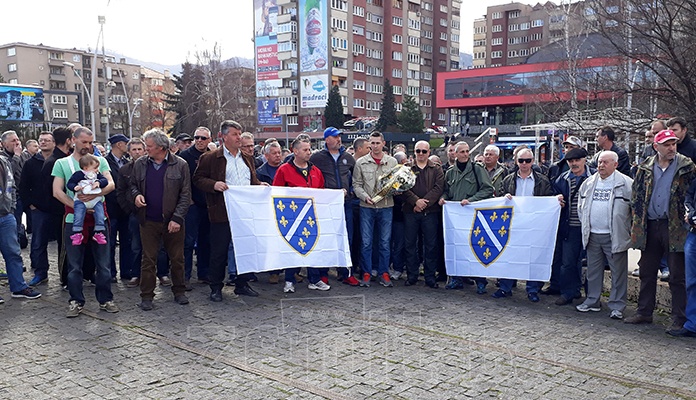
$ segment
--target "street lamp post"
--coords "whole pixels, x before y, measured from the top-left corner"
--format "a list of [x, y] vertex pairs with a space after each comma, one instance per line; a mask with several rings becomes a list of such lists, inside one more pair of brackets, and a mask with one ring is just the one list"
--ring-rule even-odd
[[128, 107], [129, 123], [129, 138], [132, 139], [133, 135], [132, 129], [133, 119], [135, 112], [137, 108], [143, 101], [143, 99], [139, 98], [134, 98], [133, 100], [134, 106], [132, 110], [131, 110], [127, 100], [126, 104], [127, 104]]
[[91, 118], [91, 128], [92, 132], [95, 132], [95, 116], [94, 114], [95, 110], [93, 98], [91, 92], [86, 90], [87, 86], [84, 81], [82, 77], [75, 68], [75, 65], [72, 63], [64, 60], [63, 65], [71, 68], [82, 84], [85, 89], [84, 91], [87, 96], [90, 108]]

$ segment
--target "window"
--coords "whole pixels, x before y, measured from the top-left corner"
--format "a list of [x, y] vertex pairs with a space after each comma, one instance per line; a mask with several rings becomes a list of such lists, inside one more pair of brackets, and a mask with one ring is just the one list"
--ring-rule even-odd
[[448, 36], [446, 32], [441, 32], [440, 34], [440, 38], [441, 40], [445, 40], [446, 41]]
[[335, 9], [343, 11], [347, 11], [347, 1], [343, 0], [331, 0], [331, 7]]
[[395, 109], [397, 112], [401, 112], [402, 110], [402, 104], [399, 102], [395, 102], [394, 105]]
[[357, 62], [357, 61], [353, 63], [353, 68], [354, 72], [364, 72], [365, 70], [365, 64], [361, 62]]
[[492, 52], [491, 53], [491, 58], [495, 59], [496, 58], [502, 58], [502, 51], [494, 51]]
[[65, 82], [59, 81], [50, 81], [49, 85], [50, 89], [56, 89], [65, 90], [66, 88]]
[[403, 93], [403, 88], [400, 86], [392, 86], [392, 91], [394, 95], [402, 95]]
[[378, 84], [375, 84], [369, 83], [368, 82], [366, 91], [370, 93], [381, 94], [382, 94], [383, 90], [383, 86]]
[[[450, 37], [450, 39], [452, 42], [459, 43], [460, 39], [459, 40], [460, 36], [459, 34], [451, 34]], [[484, 41], [484, 46], [485, 44], [485, 39]]]
[[408, 62], [410, 63], [419, 64], [420, 62], [420, 55], [418, 54], [412, 53], [408, 53]]
[[363, 7], [357, 6], [353, 6], [353, 14], [357, 16], [364, 17], [365, 13], [365, 8]]
[[365, 108], [365, 100], [363, 99], [355, 98], [353, 103], [353, 107], [356, 108]]
[[16, 49], [15, 47], [11, 47], [7, 49], [7, 55], [8, 57], [15, 56], [16, 54]]
[[15, 78], [11, 78], [13, 79], [10, 79], [8, 83], [13, 84], [18, 84], [18, 80]]
[[421, 22], [417, 20], [412, 19], [408, 19], [408, 27], [412, 29], [420, 30], [421, 28]]
[[519, 55], [517, 50], [512, 50], [508, 51], [508, 58], [511, 58], [518, 57], [518, 55]]
[[440, 21], [440, 26], [446, 27], [448, 26], [448, 22], [446, 18], [441, 18]]
[[438, 120], [443, 121], [446, 119], [446, 115], [443, 113], [439, 113], [438, 116]]
[[442, 54], [447, 54], [447, 47], [445, 46], [440, 46], [439, 48], [439, 52]]
[[401, 69], [395, 68], [392, 71], [392, 77], [397, 78], [402, 78], [403, 74], [403, 72]]
[[397, 44], [401, 44], [402, 42], [402, 36], [398, 34], [393, 34], [392, 38], [392, 42]]
[[64, 53], [60, 52], [49, 52], [49, 59], [59, 60], [63, 60], [64, 58]]
[[485, 51], [483, 52], [474, 52], [473, 57], [473, 58], [478, 60], [479, 59], [485, 59], [486, 57], [486, 53]]
[[379, 77], [383, 76], [383, 69], [379, 67], [369, 66], [367, 66], [366, 71], [366, 75], [374, 76], [378, 76]]
[[353, 34], [357, 35], [364, 36], [365, 32], [365, 28], [363, 26], [357, 25], [353, 25], [352, 32], [353, 30]]
[[[485, 34], [486, 32], [486, 26], [475, 26], [474, 30], [474, 34]], [[495, 26], [492, 28], [492, 32], [496, 32], [495, 27]], [[498, 26], [500, 25], [495, 25]]]
[[342, 19], [336, 18], [332, 18], [331, 21], [331, 25], [332, 29], [336, 30], [347, 31], [347, 21]]
[[544, 20], [540, 19], [537, 19], [532, 21], [531, 26], [532, 28], [536, 27], [540, 27], [544, 26]]
[[425, 80], [432, 80], [432, 73], [430, 72], [422, 72], [421, 75], [422, 79]]
[[537, 41], [542, 40], [543, 34], [541, 33], [535, 33], [531, 35], [531, 40], [533, 41]]
[[420, 46], [420, 38], [415, 36], [408, 36], [408, 45], [416, 47]]
[[421, 99], [420, 101], [420, 105], [423, 107], [430, 107], [431, 105], [431, 100], [427, 99]]
[[410, 70], [407, 70], [407, 78], [410, 79], [420, 79], [420, 71], [412, 70], [408, 69]]
[[451, 27], [454, 29], [460, 29], [460, 21], [456, 21], [454, 19], [451, 23]]
[[392, 24], [396, 26], [403, 26], [403, 18], [394, 16], [393, 18], [392, 16]]
[[444, 13], [448, 13], [448, 9], [447, 5], [441, 4], [440, 7], [440, 11]]
[[52, 104], [67, 104], [67, 96], [65, 95], [53, 95], [52, 94], [51, 99]]
[[287, 116], [287, 125], [294, 126], [298, 125], [298, 116]]
[[520, 17], [520, 12], [519, 10], [515, 10], [513, 11], [509, 11], [508, 14], [508, 18], [516, 18]]
[[519, 37], [509, 37], [508, 40], [508, 44], [513, 45], [530, 42], [529, 41], [529, 37], [527, 36], [523, 36]]
[[520, 23], [520, 30], [526, 30], [530, 29], [530, 22]]
[[[348, 46], [348, 44], [347, 39], [333, 37], [331, 38], [332, 48], [347, 50]], [[294, 42], [289, 42], [292, 43], [292, 49], [296, 51], [296, 43]], [[277, 51], [281, 51], [280, 50], [281, 45], [288, 43], [286, 42], [284, 43], [279, 43], [279, 50]]]
[[419, 94], [420, 88], [417, 86], [408, 86], [407, 89], [407, 94], [411, 96], [416, 96]]
[[420, 18], [422, 19], [421, 20], [422, 24], [429, 25], [433, 25], [433, 21], [432, 17], [428, 17], [424, 16]]
[[368, 12], [366, 18], [367, 21], [372, 22], [378, 24], [383, 24], [383, 17], [378, 15], [374, 14]]
[[425, 10], [432, 11], [433, 9], [433, 4], [428, 2], [423, 2], [422, 4], [422, 8]]
[[491, 19], [501, 19], [502, 17], [502, 13], [500, 12], [493, 12], [491, 15]]
[[81, 91], [82, 89], [82, 85], [78, 83], [74, 85], [74, 90], [77, 91]]
[[530, 53], [534, 53], [538, 51], [539, 49], [540, 51], [540, 47], [538, 46], [534, 46], [536, 47], [531, 47], [530, 49]]
[[377, 32], [371, 31], [367, 30], [369, 31], [366, 31], [366, 37], [369, 41], [370, 40], [377, 42], [382, 42], [383, 40], [383, 35], [381, 32]]
[[356, 90], [364, 91], [365, 89], [365, 83], [364, 81], [354, 80], [353, 83], [353, 89]]
[[491, 41], [491, 45], [493, 46], [502, 45], [503, 43], [503, 39], [500, 37], [496, 38], [493, 38]]
[[60, 75], [64, 75], [63, 71], [63, 67], [54, 66], [50, 66], [50, 72], [51, 74]]
[[518, 24], [510, 24], [508, 27], [510, 32], [512, 32], [520, 30], [520, 25]]
[[370, 58], [382, 60], [383, 58], [383, 51], [381, 50], [367, 48], [367, 58]]
[[360, 44], [356, 44], [354, 43], [352, 47], [352, 50], [354, 54], [364, 54], [365, 52], [365, 46]]
[[421, 33], [424, 38], [431, 39], [433, 38], [433, 32], [428, 30], [422, 30]]
[[493, 25], [492, 28], [492, 32], [502, 32], [502, 25]]
[[529, 54], [529, 49], [520, 49], [519, 51], [519, 55], [522, 56], [528, 56]]
[[403, 60], [403, 56], [402, 52], [394, 51], [392, 53], [392, 59], [395, 60], [399, 61]]
[[429, 86], [423, 86], [419, 88], [421, 88], [421, 92], [426, 94], [430, 94], [432, 90], [433, 89]]
[[16, 63], [10, 63], [12, 64], [8, 64], [8, 71], [11, 72], [15, 72], [17, 71], [17, 67]]
[[68, 117], [68, 110], [66, 109], [57, 109], [55, 108], [52, 110], [53, 118], [58, 118], [67, 119]]
[[427, 53], [432, 53], [433, 47], [432, 45], [426, 44], [422, 44], [421, 47], [421, 51]]

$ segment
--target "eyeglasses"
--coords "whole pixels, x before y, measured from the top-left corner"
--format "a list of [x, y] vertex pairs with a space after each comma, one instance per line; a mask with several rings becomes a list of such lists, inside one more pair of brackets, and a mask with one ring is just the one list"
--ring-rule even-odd
[[429, 150], [421, 149], [415, 149], [415, 153], [418, 154], [427, 154]]
[[194, 139], [197, 140], [209, 140], [210, 138], [211, 137], [199, 136], [194, 136]]
[[519, 161], [517, 162], [522, 163], [532, 163], [533, 159], [531, 158], [525, 158], [523, 159], [521, 158], [517, 160]]

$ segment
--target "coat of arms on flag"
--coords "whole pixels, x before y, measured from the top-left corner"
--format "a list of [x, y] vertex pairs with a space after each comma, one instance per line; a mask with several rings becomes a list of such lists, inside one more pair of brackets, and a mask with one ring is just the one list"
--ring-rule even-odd
[[286, 197], [274, 197], [272, 199], [274, 206], [276, 224], [280, 234], [286, 242], [296, 251], [304, 256], [311, 252], [317, 242], [319, 235], [319, 227], [315, 211], [314, 203], [312, 198]]
[[505, 207], [483, 208], [476, 208], [470, 238], [470, 244], [473, 252], [480, 263], [487, 267], [497, 259], [503, 252], [509, 240], [511, 223], [513, 215], [513, 207]]

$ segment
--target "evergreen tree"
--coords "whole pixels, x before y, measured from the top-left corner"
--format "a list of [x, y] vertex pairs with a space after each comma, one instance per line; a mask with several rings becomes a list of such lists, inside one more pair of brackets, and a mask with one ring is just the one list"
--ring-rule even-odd
[[387, 78], [384, 83], [382, 103], [379, 120], [377, 121], [376, 129], [383, 132], [398, 129], [398, 123], [392, 86]]
[[405, 95], [402, 105], [402, 110], [399, 116], [399, 123], [402, 133], [423, 133], [424, 127], [424, 122], [423, 115], [418, 104], [415, 99], [415, 98], [409, 95]]
[[338, 85], [334, 85], [331, 89], [328, 98], [326, 106], [325, 105], [324, 115], [326, 123], [326, 127], [334, 127], [341, 130], [345, 121], [342, 103]]
[[[169, 133], [193, 133], [194, 129], [199, 126], [205, 126], [207, 117], [206, 109], [204, 76], [200, 66], [187, 63], [182, 64], [182, 75], [174, 75], [173, 79], [175, 86], [175, 90], [174, 94], [166, 94], [164, 101], [166, 104], [166, 110], [176, 113], [176, 119], [173, 127]], [[215, 131], [216, 127], [210, 127], [211, 131]]]

